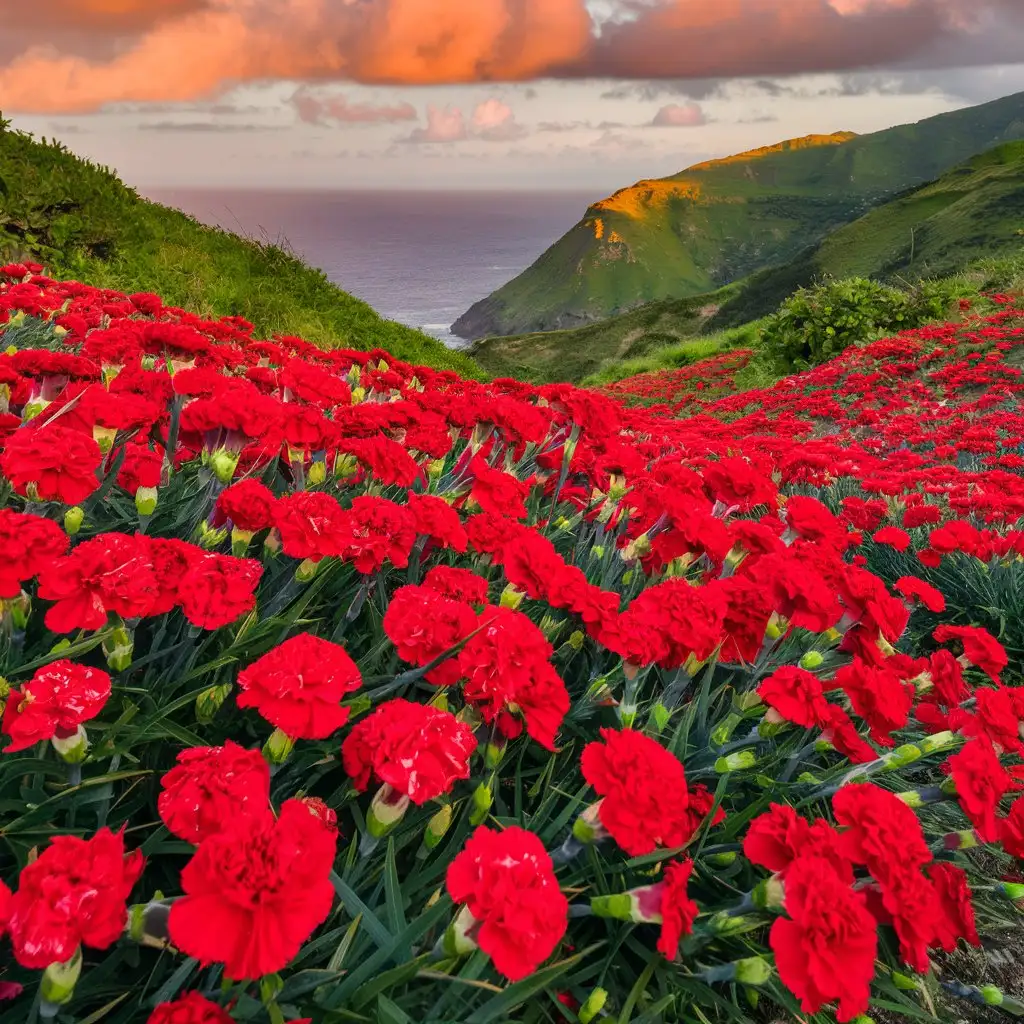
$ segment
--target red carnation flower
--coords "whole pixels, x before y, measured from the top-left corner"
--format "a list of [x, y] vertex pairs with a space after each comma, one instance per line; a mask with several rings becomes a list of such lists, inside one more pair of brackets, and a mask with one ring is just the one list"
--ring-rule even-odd
[[876, 544], [887, 545], [899, 552], [905, 552], [910, 545], [911, 541], [910, 535], [900, 528], [892, 526], [888, 526], [877, 531], [872, 538]]
[[281, 970], [296, 956], [305, 940], [329, 915], [335, 892], [330, 880], [336, 849], [337, 834], [299, 800], [286, 800], [277, 818], [268, 810], [263, 814], [233, 818], [223, 830], [205, 839], [182, 872], [181, 883], [185, 895], [173, 903], [168, 920], [171, 944], [203, 964], [223, 963], [225, 976], [234, 980], [254, 980]]
[[347, 521], [346, 514], [336, 499], [322, 492], [303, 491], [280, 498], [274, 507], [274, 524], [280, 534], [284, 553], [291, 557], [317, 562], [326, 557], [339, 555], [347, 537]]
[[770, 944], [775, 956], [780, 979], [800, 1001], [803, 1012], [816, 1013], [827, 1002], [838, 1000], [837, 1020], [846, 1023], [868, 1009], [877, 943], [875, 920], [867, 909], [865, 895], [853, 891], [848, 880], [826, 859], [816, 856], [799, 858], [792, 864], [786, 877], [785, 906], [789, 919], [778, 918], [770, 929]]
[[877, 880], [885, 882], [898, 870], [909, 868], [916, 870], [933, 859], [924, 837], [919, 820], [913, 810], [895, 795], [873, 784], [858, 783], [842, 786], [831, 800], [837, 822], [845, 827], [840, 834], [840, 847], [844, 856], [854, 863], [864, 865]]
[[938, 904], [937, 925], [932, 945], [936, 945], [946, 952], [952, 952], [961, 938], [975, 946], [980, 946], [980, 941], [976, 928], [970, 890], [965, 871], [951, 864], [943, 862], [931, 864], [926, 871], [933, 885]]
[[189, 622], [203, 629], [212, 630], [227, 626], [256, 607], [255, 591], [264, 569], [258, 560], [231, 557], [218, 554], [207, 554], [205, 558], [197, 560], [181, 580], [179, 586], [179, 598], [182, 609]]
[[528, 484], [501, 470], [492, 468], [483, 457], [478, 455], [470, 463], [469, 470], [473, 478], [469, 497], [478, 504], [485, 512], [518, 520], [525, 518], [527, 512], [525, 501], [530, 489]]
[[980, 627], [968, 626], [959, 627], [946, 625], [941, 625], [935, 629], [932, 635], [936, 642], [941, 644], [957, 639], [963, 644], [964, 656], [969, 663], [989, 675], [998, 686], [1000, 682], [999, 675], [1008, 663], [1008, 657], [1002, 645], [984, 629]]
[[930, 611], [939, 613], [945, 610], [946, 605], [945, 598], [939, 590], [919, 578], [908, 576], [902, 576], [895, 582], [895, 589], [911, 602], [917, 601]]
[[653, 852], [659, 846], [669, 848], [685, 846], [692, 834], [692, 825], [688, 810], [689, 801], [683, 766], [675, 756], [655, 741], [632, 729], [618, 730], [603, 728], [601, 732], [602, 741], [591, 742], [583, 750], [581, 761], [583, 776], [602, 798], [598, 813], [601, 824], [624, 851], [632, 857]]
[[539, 838], [532, 833], [514, 826], [499, 832], [480, 826], [447, 868], [447, 889], [454, 902], [464, 904], [475, 921], [468, 934], [491, 958], [497, 970], [513, 982], [532, 974], [558, 945], [567, 928], [568, 902], [560, 890], [551, 859]]
[[107, 949], [120, 938], [127, 920], [126, 901], [145, 864], [140, 851], [125, 855], [123, 835], [104, 828], [89, 840], [67, 835], [57, 836], [37, 859], [22, 869], [17, 890], [10, 902], [8, 925], [16, 961], [28, 969], [43, 969], [54, 963], [68, 961], [80, 944], [96, 949]]
[[465, 553], [468, 546], [468, 536], [456, 511], [445, 500], [433, 495], [423, 495], [410, 492], [408, 496], [408, 508], [414, 519], [418, 534], [428, 537], [443, 548], [450, 548], [459, 553]]
[[872, 739], [884, 746], [894, 746], [891, 733], [906, 726], [912, 709], [914, 694], [913, 685], [904, 681], [885, 664], [876, 667], [856, 657], [851, 664], [843, 667], [836, 673], [834, 681], [849, 697], [854, 710], [869, 726]]
[[155, 591], [147, 611], [148, 616], [167, 614], [178, 605], [181, 582], [192, 567], [207, 557], [207, 553], [195, 545], [173, 538], [151, 538], [148, 543], [149, 554], [155, 587]]
[[147, 1024], [233, 1024], [233, 1019], [226, 1011], [197, 992], [190, 992], [172, 1001], [159, 1004], [153, 1011], [147, 1020]]
[[893, 869], [881, 885], [882, 907], [889, 916], [900, 943], [900, 952], [902, 961], [921, 973], [926, 972], [929, 966], [928, 947], [932, 942], [939, 925], [940, 910], [936, 891], [916, 866], [900, 866]]
[[971, 740], [958, 752], [950, 757], [947, 762], [954, 781], [960, 806], [971, 821], [980, 839], [984, 842], [995, 842], [999, 832], [996, 814], [1000, 800], [1012, 787], [1012, 779], [1001, 764], [988, 740], [978, 738]]
[[303, 632], [288, 639], [250, 665], [238, 675], [238, 685], [243, 692], [237, 698], [238, 707], [255, 707], [263, 718], [293, 739], [326, 739], [347, 722], [350, 709], [340, 706], [344, 696], [361, 687], [362, 680], [358, 669], [342, 646]]
[[272, 492], [263, 484], [253, 478], [246, 478], [233, 484], [220, 493], [216, 502], [217, 513], [224, 519], [230, 521], [237, 530], [254, 533], [270, 527], [274, 522], [276, 500]]
[[196, 844], [219, 831], [236, 816], [266, 811], [269, 800], [270, 774], [268, 765], [259, 750], [247, 750], [228, 739], [222, 747], [194, 747], [178, 752], [176, 766], [162, 776], [158, 808], [160, 816], [171, 833], [181, 839]]
[[68, 555], [56, 559], [40, 574], [38, 591], [39, 597], [56, 602], [46, 613], [45, 623], [52, 632], [63, 633], [77, 629], [96, 630], [106, 625], [108, 614], [112, 612], [126, 619], [139, 618], [147, 614], [158, 589], [146, 537], [107, 533], [77, 545]]
[[696, 903], [688, 897], [687, 888], [693, 867], [693, 862], [689, 860], [671, 862], [666, 866], [660, 894], [660, 905], [659, 912], [662, 919], [661, 931], [656, 948], [669, 960], [673, 960], [677, 956], [679, 943], [684, 936], [690, 934], [699, 909]]
[[822, 725], [829, 720], [830, 706], [825, 698], [821, 681], [811, 673], [796, 666], [782, 666], [760, 683], [757, 691], [761, 698], [784, 719], [793, 724], [808, 728]]
[[29, 426], [15, 431], [6, 441], [4, 450], [0, 457], [0, 469], [18, 493], [43, 501], [58, 501], [68, 505], [77, 505], [97, 489], [100, 482], [96, 474], [103, 458], [97, 441], [88, 435], [54, 422], [39, 427]]
[[482, 605], [487, 603], [488, 581], [468, 570], [445, 566], [435, 566], [429, 570], [423, 580], [423, 586], [430, 588], [453, 600], [464, 602], [471, 605]]
[[1011, 806], [1009, 813], [1006, 818], [999, 820], [998, 827], [999, 840], [1008, 854], [1024, 860], [1024, 798], [1019, 798]]
[[804, 855], [820, 856], [840, 865], [845, 859], [840, 850], [840, 836], [825, 820], [817, 819], [811, 824], [786, 805], [772, 804], [767, 812], [760, 815], [751, 822], [743, 842], [743, 853], [751, 862], [778, 874], [784, 874], [795, 860]]
[[407, 508], [388, 500], [371, 496], [363, 496], [355, 498], [345, 520], [341, 557], [353, 563], [357, 571], [367, 575], [380, 571], [388, 560], [397, 568], [407, 568], [409, 556], [417, 537], [415, 519]]
[[418, 805], [447, 793], [457, 780], [470, 778], [469, 760], [478, 745], [473, 731], [449, 712], [399, 698], [382, 703], [373, 713], [356, 724], [342, 744], [343, 765], [360, 791], [365, 791], [372, 775]]
[[[447, 598], [427, 586], [404, 586], [395, 591], [383, 618], [384, 631], [394, 644], [400, 658], [404, 661], [421, 667], [429, 664], [464, 640], [477, 626], [477, 615], [468, 605]], [[453, 686], [461, 677], [461, 670], [456, 657], [450, 657], [425, 675], [429, 682], [439, 686]]]
[[105, 705], [111, 693], [111, 678], [106, 672], [65, 660], [58, 660], [37, 670], [32, 679], [20, 689], [12, 689], [7, 697], [2, 726], [3, 733], [12, 739], [4, 751], [10, 753], [29, 748], [39, 741], [55, 737], [65, 739], [74, 736], [82, 723], [96, 717]]
[[0, 599], [19, 597], [22, 582], [39, 574], [49, 567], [53, 561], [67, 551], [69, 540], [64, 531], [54, 522], [39, 516], [19, 513], [6, 509], [0, 509], [0, 549], [3, 553], [3, 558], [0, 562]]

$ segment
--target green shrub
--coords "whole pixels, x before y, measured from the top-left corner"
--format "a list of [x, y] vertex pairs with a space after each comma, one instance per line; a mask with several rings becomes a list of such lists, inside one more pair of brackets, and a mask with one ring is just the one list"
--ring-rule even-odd
[[824, 282], [812, 288], [800, 289], [784, 302], [777, 312], [767, 318], [761, 330], [761, 343], [765, 357], [778, 366], [797, 369], [818, 364], [836, 356], [851, 345], [863, 344], [882, 335], [915, 327], [944, 315], [954, 297], [955, 284], [948, 282], [923, 282], [907, 292], [862, 278]]

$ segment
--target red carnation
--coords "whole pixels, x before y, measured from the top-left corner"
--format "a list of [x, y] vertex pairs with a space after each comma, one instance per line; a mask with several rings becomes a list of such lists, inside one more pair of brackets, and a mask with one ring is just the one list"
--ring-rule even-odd
[[911, 541], [910, 535], [900, 528], [892, 526], [888, 526], [877, 531], [872, 538], [875, 543], [883, 545], [887, 545], [899, 552], [905, 552], [910, 545]]
[[936, 891], [916, 866], [901, 866], [894, 869], [881, 885], [882, 906], [890, 918], [900, 943], [900, 954], [904, 962], [920, 972], [926, 972], [929, 966], [928, 947], [932, 942], [939, 925], [940, 910]]
[[856, 657], [851, 664], [843, 667], [836, 673], [834, 681], [849, 697], [854, 711], [868, 724], [872, 738], [882, 746], [893, 746], [892, 733], [906, 726], [912, 709], [914, 692], [912, 684], [905, 682], [885, 664], [876, 667]]
[[190, 992], [172, 1001], [159, 1004], [153, 1011], [147, 1020], [147, 1024], [234, 1024], [233, 1019], [226, 1011], [197, 992]]
[[345, 695], [359, 688], [362, 681], [358, 668], [341, 646], [307, 633], [302, 633], [288, 639], [250, 665], [239, 674], [238, 683], [242, 692], [237, 699], [238, 707], [255, 707], [263, 718], [293, 739], [326, 739], [347, 722], [350, 710], [340, 705]]
[[669, 863], [665, 868], [664, 879], [660, 894], [660, 915], [662, 919], [662, 928], [657, 944], [658, 949], [666, 959], [673, 960], [677, 956], [679, 943], [684, 936], [690, 934], [699, 909], [696, 903], [688, 897], [687, 888], [693, 867], [693, 861], [686, 860], [681, 862], [675, 861]]
[[963, 869], [944, 862], [931, 864], [926, 871], [933, 885], [938, 904], [937, 923], [933, 944], [948, 952], [953, 952], [960, 938], [975, 946], [980, 945], [967, 877]]
[[919, 578], [908, 576], [898, 578], [895, 584], [895, 589], [910, 601], [919, 603], [932, 612], [939, 613], [945, 610], [946, 605], [945, 598], [939, 590]]
[[465, 553], [468, 546], [468, 536], [456, 511], [443, 499], [433, 495], [423, 495], [410, 492], [408, 496], [408, 508], [414, 519], [418, 534], [428, 537], [443, 548], [449, 548], [460, 553]]
[[336, 499], [322, 492], [301, 491], [279, 499], [274, 507], [274, 524], [280, 534], [284, 553], [291, 557], [317, 562], [326, 557], [339, 555], [347, 535], [347, 521], [346, 514]]
[[373, 713], [356, 724], [342, 744], [342, 756], [344, 767], [360, 791], [365, 791], [372, 775], [418, 805], [447, 793], [457, 780], [470, 778], [469, 760], [476, 749], [477, 742], [472, 730], [449, 712], [430, 706], [395, 698], [382, 704]]
[[68, 505], [77, 505], [97, 489], [100, 482], [96, 474], [103, 458], [97, 441], [88, 435], [54, 422], [39, 427], [31, 426], [21, 428], [7, 438], [4, 450], [0, 457], [0, 469], [18, 493], [42, 501], [59, 501]]
[[839, 865], [845, 860], [840, 850], [840, 836], [825, 820], [817, 819], [811, 824], [786, 805], [772, 804], [769, 810], [752, 821], [743, 842], [743, 852], [750, 861], [775, 873], [784, 874], [795, 860], [801, 856], [811, 854], [824, 857]]
[[525, 518], [527, 512], [525, 500], [529, 493], [528, 484], [501, 470], [492, 468], [483, 457], [478, 455], [470, 463], [469, 470], [473, 478], [469, 497], [485, 512], [518, 520]]
[[1006, 818], [999, 820], [998, 825], [999, 840], [1007, 853], [1020, 859], [1024, 859], [1024, 798], [1019, 798], [1011, 805], [1010, 810]]
[[261, 563], [254, 559], [235, 558], [218, 554], [208, 554], [203, 558], [198, 560], [182, 578], [179, 587], [179, 598], [183, 612], [190, 623], [203, 629], [212, 630], [227, 626], [255, 607], [255, 591], [263, 571]]
[[276, 500], [272, 492], [263, 484], [253, 478], [246, 478], [233, 484], [220, 493], [216, 502], [216, 508], [219, 515], [230, 522], [239, 530], [254, 533], [270, 527], [274, 521]]
[[223, 963], [225, 976], [234, 980], [254, 980], [282, 969], [296, 956], [305, 940], [329, 915], [335, 892], [330, 880], [336, 849], [337, 834], [299, 800], [286, 800], [277, 818], [268, 810], [262, 815], [234, 817], [224, 830], [205, 839], [182, 872], [181, 883], [185, 895], [173, 903], [169, 918], [170, 940], [180, 951], [204, 964]]
[[598, 805], [600, 823], [629, 856], [640, 856], [652, 852], [659, 846], [669, 848], [685, 846], [693, 833], [688, 809], [688, 795], [683, 766], [675, 756], [655, 741], [633, 729], [617, 730], [603, 728], [601, 732], [602, 741], [591, 742], [583, 750], [581, 761], [583, 776], [603, 798]]
[[[425, 666], [467, 638], [477, 626], [477, 615], [468, 605], [447, 598], [427, 586], [404, 586], [395, 591], [383, 618], [384, 631], [394, 644], [400, 658], [404, 661], [420, 667]], [[455, 685], [461, 675], [461, 670], [456, 657], [450, 657], [425, 675], [428, 681], [439, 686]]]
[[38, 742], [53, 737], [64, 739], [74, 736], [82, 723], [96, 717], [104, 707], [111, 693], [111, 678], [105, 671], [59, 659], [37, 670], [32, 679], [20, 689], [12, 689], [7, 697], [2, 726], [3, 733], [12, 739], [5, 752], [10, 753], [26, 749]]
[[37, 859], [22, 869], [17, 892], [11, 897], [8, 924], [16, 961], [28, 969], [43, 969], [54, 963], [68, 961], [80, 944], [96, 949], [107, 949], [121, 937], [127, 919], [126, 900], [143, 870], [144, 858], [139, 850], [125, 855], [123, 835], [104, 828], [89, 840], [69, 835], [56, 836]]
[[473, 605], [482, 605], [487, 603], [488, 581], [470, 571], [441, 565], [431, 568], [424, 577], [422, 585], [438, 592], [451, 599]]
[[885, 882], [898, 870], [909, 868], [916, 870], [933, 859], [924, 837], [919, 820], [913, 810], [893, 794], [873, 784], [858, 783], [842, 786], [831, 800], [837, 822], [845, 827], [840, 834], [840, 847], [845, 857], [854, 863], [864, 865], [877, 880]]
[[162, 790], [158, 802], [159, 814], [170, 832], [177, 837], [195, 844], [219, 831], [234, 817], [251, 813], [262, 813], [269, 803], [270, 770], [260, 751], [245, 749], [228, 739], [222, 747], [194, 747], [178, 752], [176, 765], [161, 778]]
[[147, 614], [158, 589], [146, 537], [107, 533], [79, 544], [67, 555], [56, 559], [40, 574], [38, 591], [39, 597], [56, 602], [46, 613], [45, 623], [53, 632], [64, 633], [77, 629], [96, 630], [105, 626], [110, 611], [126, 619], [138, 618]]
[[825, 698], [821, 681], [811, 673], [796, 666], [782, 666], [759, 684], [757, 692], [763, 700], [788, 722], [807, 728], [819, 726], [828, 721], [830, 708]]
[[1003, 767], [988, 740], [977, 738], [970, 741], [958, 752], [947, 760], [954, 781], [959, 802], [964, 812], [973, 823], [979, 837], [984, 842], [994, 842], [999, 834], [996, 814], [1001, 798], [1012, 786], [1012, 779]]
[[19, 597], [22, 582], [41, 573], [51, 565], [54, 559], [66, 553], [69, 542], [67, 535], [55, 522], [38, 516], [14, 512], [7, 509], [0, 509], [0, 549], [3, 553], [3, 558], [0, 562], [0, 599]]
[[342, 558], [353, 563], [357, 571], [367, 575], [380, 571], [388, 560], [397, 568], [405, 568], [417, 536], [415, 520], [411, 512], [405, 507], [388, 500], [371, 496], [360, 496], [354, 500], [345, 520], [343, 541], [340, 553]]
[[798, 859], [788, 871], [785, 888], [785, 908], [790, 919], [779, 918], [771, 925], [770, 940], [780, 978], [786, 986], [801, 1002], [801, 1008], [808, 1013], [815, 1013], [827, 1002], [838, 1000], [837, 1020], [846, 1023], [868, 1009], [877, 943], [875, 920], [867, 909], [864, 895], [853, 891], [847, 879], [825, 858], [811, 856]]
[[539, 838], [532, 833], [514, 826], [499, 832], [480, 826], [447, 868], [447, 889], [454, 902], [465, 904], [475, 921], [468, 934], [491, 958], [497, 970], [514, 982], [531, 975], [553, 951], [567, 928], [568, 902], [560, 890], [551, 859]]
[[936, 628], [932, 635], [936, 642], [941, 644], [954, 640], [962, 641], [964, 651], [964, 656], [968, 662], [988, 674], [998, 686], [1000, 682], [999, 675], [1008, 663], [1008, 657], [1002, 645], [982, 627], [966, 626], [960, 627], [943, 625]]

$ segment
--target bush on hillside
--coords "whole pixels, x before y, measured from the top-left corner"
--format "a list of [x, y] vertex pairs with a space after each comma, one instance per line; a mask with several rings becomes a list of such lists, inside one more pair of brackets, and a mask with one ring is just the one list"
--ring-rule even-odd
[[[294, 337], [261, 342], [242, 319], [204, 320], [144, 294], [121, 296], [7, 267], [0, 288], [0, 664], [6, 705], [0, 730], [0, 1024], [566, 1024], [760, 1024], [778, 1018], [853, 1021], [873, 1005], [923, 1020], [947, 983], [963, 998], [1024, 1011], [1012, 995], [946, 978], [945, 952], [1020, 930], [1014, 859], [1024, 855], [1022, 648], [1020, 382], [1007, 354], [1024, 343], [1020, 311], [879, 342], [776, 390], [722, 398], [685, 420], [563, 385], [479, 384], [374, 352], [320, 351]], [[722, 374], [746, 353], [718, 357]]]
[[816, 365], [839, 355], [849, 346], [863, 344], [884, 335], [915, 327], [946, 315], [955, 290], [952, 282], [925, 282], [906, 291], [860, 277], [823, 283], [811, 288], [802, 288], [784, 301], [778, 310], [764, 321], [761, 331], [761, 342], [765, 357], [784, 370], [800, 369]]

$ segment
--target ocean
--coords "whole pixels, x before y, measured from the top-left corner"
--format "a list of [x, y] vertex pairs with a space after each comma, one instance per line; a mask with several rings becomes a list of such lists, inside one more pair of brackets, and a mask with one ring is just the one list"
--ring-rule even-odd
[[465, 343], [450, 333], [450, 324], [469, 307], [521, 272], [580, 218], [595, 197], [592, 193], [542, 192], [269, 191], [205, 189], [144, 189], [146, 197], [180, 209], [207, 223], [269, 242], [282, 242], [309, 263], [323, 270], [331, 281], [370, 304], [385, 317], [418, 328], [457, 348]]

